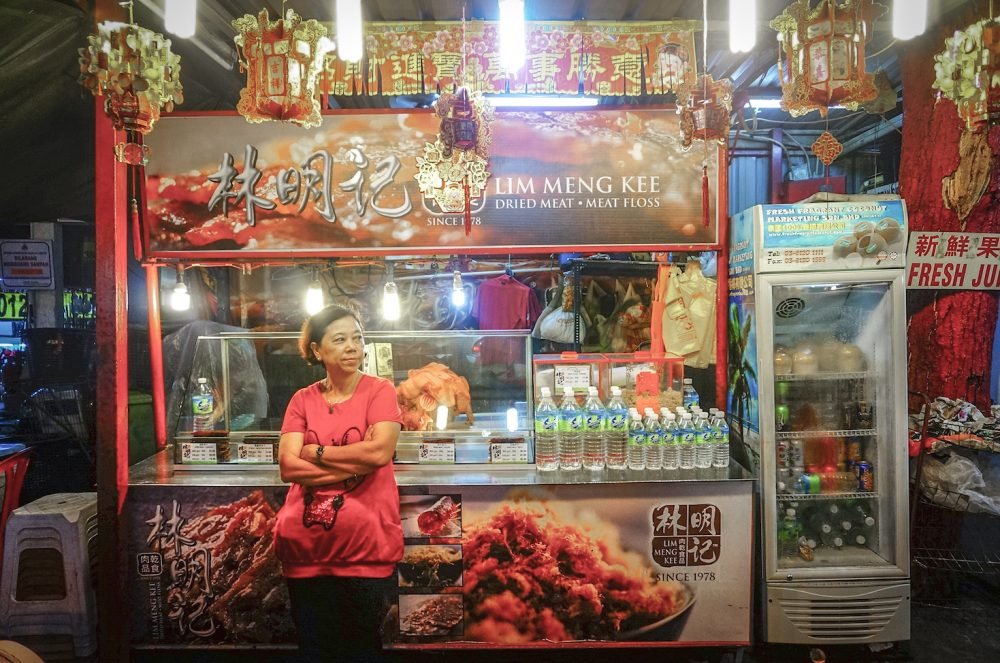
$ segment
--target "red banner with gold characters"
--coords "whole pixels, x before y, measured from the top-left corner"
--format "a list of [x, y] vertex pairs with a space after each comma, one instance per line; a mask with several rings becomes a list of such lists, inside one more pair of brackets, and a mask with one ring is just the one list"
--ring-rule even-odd
[[[250, 124], [237, 115], [165, 117], [146, 141], [153, 151], [146, 169], [144, 249], [147, 257], [231, 260], [401, 254], [519, 252], [663, 250], [662, 246], [711, 247], [717, 242], [718, 216], [725, 208], [720, 181], [720, 148], [684, 150], [678, 113], [668, 108], [637, 107], [608, 110], [497, 112], [491, 127], [492, 139], [488, 164], [475, 164], [486, 187], [469, 190], [469, 211], [470, 233], [465, 233], [465, 213], [442, 207], [438, 199], [421, 191], [418, 179], [456, 181], [434, 140], [440, 129], [439, 117], [426, 111], [327, 114], [321, 127], [306, 130], [286, 123]], [[702, 171], [708, 156], [710, 224], [702, 224]]]
[[697, 73], [694, 31], [698, 24], [690, 21], [658, 22], [526, 22], [526, 64], [511, 77], [500, 68], [498, 23], [471, 20], [467, 22], [367, 23], [366, 56], [360, 63], [349, 63], [328, 55], [320, 85], [328, 95], [404, 95], [436, 93], [454, 86], [467, 66], [465, 85], [471, 89], [491, 93], [627, 95], [678, 93], [682, 98], [690, 91]]

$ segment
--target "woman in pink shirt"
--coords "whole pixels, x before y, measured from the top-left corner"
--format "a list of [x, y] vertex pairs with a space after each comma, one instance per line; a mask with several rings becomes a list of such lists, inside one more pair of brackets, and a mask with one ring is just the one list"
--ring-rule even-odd
[[400, 412], [392, 382], [360, 373], [364, 352], [363, 329], [354, 311], [331, 305], [306, 320], [299, 343], [301, 354], [308, 364], [325, 366], [326, 379], [298, 390], [290, 400], [283, 422], [279, 447], [279, 466], [282, 480], [292, 484], [275, 524], [275, 548], [286, 576], [302, 661], [382, 661], [380, 626], [395, 586], [395, 569], [403, 551], [398, 492], [392, 462], [401, 426]]

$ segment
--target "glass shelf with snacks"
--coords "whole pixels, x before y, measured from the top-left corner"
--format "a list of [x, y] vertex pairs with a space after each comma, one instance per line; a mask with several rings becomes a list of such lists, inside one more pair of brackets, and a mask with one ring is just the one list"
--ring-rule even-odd
[[840, 380], [867, 380], [876, 376], [870, 372], [820, 372], [818, 373], [794, 374], [779, 374], [775, 375], [775, 382], [829, 381]]
[[805, 438], [826, 437], [848, 438], [851, 437], [870, 437], [877, 434], [876, 429], [855, 429], [851, 430], [820, 430], [798, 431], [785, 431], [775, 433], [775, 440], [785, 440]]

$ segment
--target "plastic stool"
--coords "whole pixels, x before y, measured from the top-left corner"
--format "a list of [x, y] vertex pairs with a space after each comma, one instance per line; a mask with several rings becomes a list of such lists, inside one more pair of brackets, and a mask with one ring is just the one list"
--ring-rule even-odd
[[0, 662], [7, 663], [45, 663], [42, 658], [26, 647], [18, 643], [11, 641], [0, 641]]
[[96, 601], [91, 566], [96, 554], [97, 520], [97, 493], [61, 493], [46, 496], [13, 511], [7, 524], [3, 571], [0, 581], [0, 627], [7, 638], [16, 639], [20, 636], [51, 635], [68, 635], [72, 637], [75, 657], [88, 656], [96, 651]]
[[3, 483], [0, 493], [0, 576], [2, 578], [4, 541], [7, 521], [11, 512], [19, 506], [23, 481], [29, 465], [31, 451], [25, 449], [24, 444], [0, 444], [0, 479]]

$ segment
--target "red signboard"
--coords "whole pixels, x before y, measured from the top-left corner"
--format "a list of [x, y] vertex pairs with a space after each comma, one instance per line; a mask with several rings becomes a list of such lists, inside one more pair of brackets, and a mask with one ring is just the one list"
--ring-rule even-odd
[[[708, 247], [717, 243], [717, 214], [726, 207], [718, 203], [720, 150], [698, 144], [689, 151], [682, 150], [678, 117], [672, 109], [620, 109], [604, 111], [542, 112], [497, 112], [485, 191], [471, 200], [472, 231], [466, 236], [463, 215], [441, 211], [432, 198], [421, 195], [416, 178], [440, 130], [438, 118], [429, 112], [342, 114], [325, 116], [323, 125], [313, 131], [282, 123], [251, 125], [238, 115], [164, 117], [146, 141], [153, 151], [147, 172], [144, 249], [147, 257], [240, 260], [385, 254], [531, 252], [575, 249], [609, 251]], [[710, 184], [710, 224], [705, 227], [702, 212], [702, 165], [707, 159]]]

